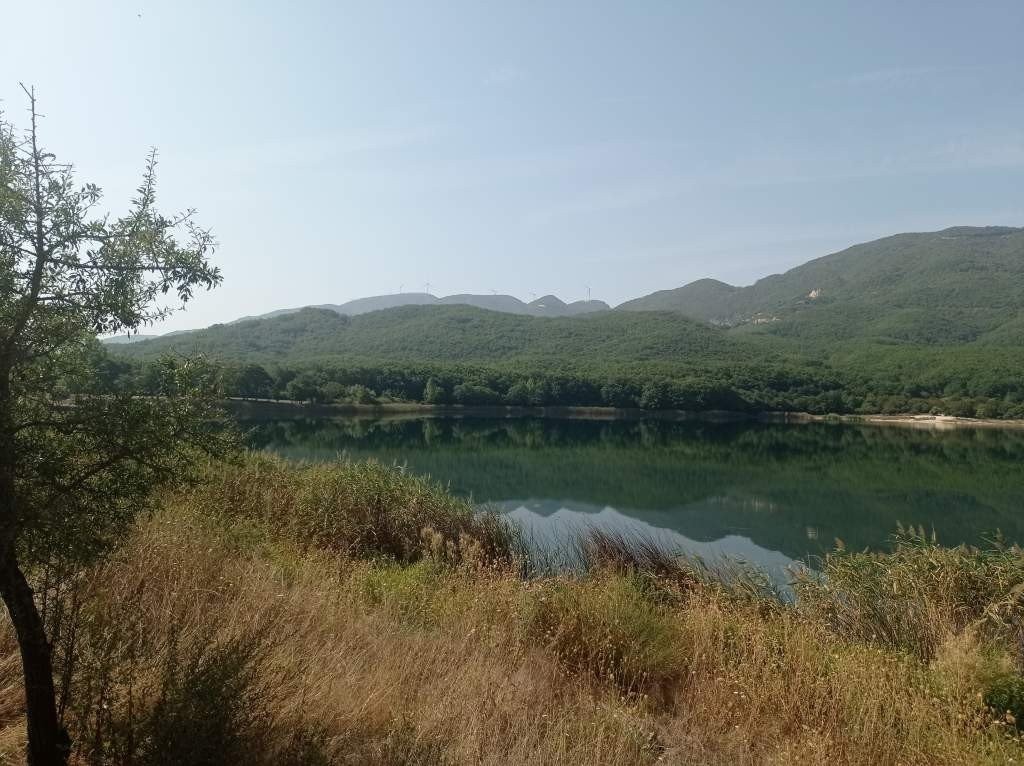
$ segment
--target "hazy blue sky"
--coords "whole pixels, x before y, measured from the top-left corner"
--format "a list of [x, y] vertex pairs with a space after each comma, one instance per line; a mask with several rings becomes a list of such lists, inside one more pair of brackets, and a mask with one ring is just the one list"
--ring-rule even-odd
[[741, 284], [851, 244], [895, 232], [968, 224], [1024, 224], [1024, 1], [1004, 2], [436, 2], [34, 2], [5, 2], [0, 50], [0, 99], [10, 116], [23, 117], [17, 82], [35, 83], [43, 106], [46, 144], [105, 189], [114, 210], [130, 196], [149, 145], [160, 148], [163, 204], [171, 209], [194, 205], [218, 236], [226, 284], [161, 329], [198, 326], [277, 308], [421, 288], [428, 281], [436, 295], [463, 292], [556, 293], [568, 300], [592, 293], [613, 303], [708, 275]]

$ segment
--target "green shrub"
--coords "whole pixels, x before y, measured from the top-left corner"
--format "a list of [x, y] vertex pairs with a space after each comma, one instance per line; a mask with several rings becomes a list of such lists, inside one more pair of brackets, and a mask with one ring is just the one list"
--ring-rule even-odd
[[1024, 678], [1016, 674], [1007, 674], [998, 678], [990, 684], [983, 694], [983, 702], [996, 713], [1002, 715], [1010, 713], [1017, 728], [1024, 728]]
[[268, 763], [277, 761], [267, 757], [268, 735], [271, 718], [263, 701], [267, 697], [259, 679], [264, 637], [256, 635], [219, 642], [207, 635], [193, 637], [185, 647], [179, 646], [176, 636], [162, 646], [151, 645], [130, 628], [122, 634], [116, 625], [108, 625], [81, 637], [90, 643], [89, 652], [82, 655], [72, 699], [71, 719], [77, 732], [75, 739], [78, 755], [89, 765], [132, 764], [139, 766], [203, 766], [226, 763]]
[[452, 397], [456, 403], [467, 405], [492, 405], [500, 403], [501, 399], [500, 395], [488, 387], [469, 383], [463, 383], [458, 385], [453, 389]]
[[377, 402], [377, 398], [375, 392], [367, 386], [356, 384], [347, 387], [344, 392], [345, 399], [356, 404], [373, 404]]
[[385, 562], [372, 565], [359, 580], [359, 593], [369, 606], [390, 608], [406, 621], [413, 624], [425, 624], [431, 622], [438, 602], [436, 595], [442, 583], [442, 572], [433, 561], [423, 561], [404, 565]]
[[266, 729], [269, 717], [259, 703], [260, 695], [257, 689], [257, 667], [258, 639], [246, 638], [222, 644], [198, 644], [183, 657], [173, 650], [166, 655], [157, 699], [132, 737], [140, 747], [131, 762], [144, 766], [212, 766], [216, 764], [254, 762], [264, 746], [261, 738]]

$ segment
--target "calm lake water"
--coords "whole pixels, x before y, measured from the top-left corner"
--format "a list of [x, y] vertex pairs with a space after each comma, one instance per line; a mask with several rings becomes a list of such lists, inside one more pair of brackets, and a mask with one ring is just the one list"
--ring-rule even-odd
[[821, 424], [792, 425], [641, 422], [534, 419], [412, 418], [408, 419], [308, 419], [253, 422], [253, 446], [296, 460], [331, 460], [341, 455], [403, 465], [410, 471], [429, 475], [459, 495], [499, 509], [519, 521], [535, 539], [554, 545], [581, 525], [598, 526], [654, 538], [675, 549], [713, 561], [722, 556], [758, 564], [779, 580], [788, 565], [827, 552], [839, 539], [850, 549], [883, 549], [899, 524], [921, 527], [944, 543], [981, 543], [998, 531], [1008, 540], [1024, 542], [1024, 432], [987, 430], [930, 431], [888, 427]]

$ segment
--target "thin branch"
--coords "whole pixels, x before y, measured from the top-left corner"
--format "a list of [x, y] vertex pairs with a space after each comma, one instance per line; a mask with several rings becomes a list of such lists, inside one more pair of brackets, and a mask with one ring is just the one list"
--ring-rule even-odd
[[44, 242], [41, 179], [42, 174], [40, 153], [38, 147], [37, 114], [34, 87], [30, 90], [21, 83], [19, 83], [30, 99], [31, 125], [31, 138], [34, 194], [33, 205], [35, 216], [35, 262], [30, 284], [29, 295], [24, 298], [24, 308], [20, 313], [11, 330], [5, 345], [5, 357], [9, 357], [16, 340], [24, 329], [36, 307], [47, 260], [47, 252]]

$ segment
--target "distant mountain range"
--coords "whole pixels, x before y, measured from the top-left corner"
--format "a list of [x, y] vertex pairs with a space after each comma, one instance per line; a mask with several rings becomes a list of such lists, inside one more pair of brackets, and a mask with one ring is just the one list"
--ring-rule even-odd
[[113, 345], [123, 345], [135, 343], [153, 339], [162, 336], [150, 334], [139, 334], [127, 335], [125, 334], [104, 338], [102, 342]]
[[[978, 342], [1024, 346], [1024, 229], [1007, 227], [956, 227], [937, 232], [898, 234], [813, 260], [780, 275], [768, 276], [745, 288], [705, 279], [628, 301], [613, 309], [601, 300], [566, 303], [551, 294], [527, 303], [509, 295], [456, 295], [439, 297], [426, 293], [406, 293], [363, 298], [340, 304], [311, 306], [351, 317], [408, 307], [464, 306], [523, 317], [562, 318], [609, 312], [671, 312], [738, 333], [766, 334], [822, 343], [854, 339], [932, 345]], [[295, 314], [302, 310], [296, 307], [234, 321], [230, 326]], [[152, 339], [148, 336], [116, 337], [104, 342], [118, 344]]]
[[[280, 309], [262, 314], [243, 317], [228, 324], [290, 315], [309, 308], [329, 310], [343, 315], [352, 316], [407, 306], [439, 306], [466, 305], [490, 311], [526, 316], [545, 317], [568, 317], [611, 310], [610, 306], [602, 300], [583, 300], [567, 303], [553, 295], [546, 295], [527, 303], [511, 295], [497, 294], [462, 294], [440, 297], [427, 293], [400, 293], [360, 298], [341, 304], [319, 304], [287, 309]], [[185, 330], [161, 335], [120, 335], [104, 338], [102, 343], [118, 345], [134, 343], [159, 337], [168, 337], [194, 331]]]
[[852, 247], [742, 288], [707, 279], [631, 301], [612, 310], [600, 302], [566, 304], [550, 296], [527, 304], [508, 296], [436, 296], [413, 294], [369, 298], [341, 305], [290, 310], [193, 331], [109, 346], [129, 369], [167, 353], [203, 353], [235, 370], [262, 369], [263, 395], [334, 400], [353, 383], [409, 401], [433, 401], [769, 411], [934, 413], [1024, 418], [1024, 228], [957, 228], [931, 233], [903, 234]]
[[[511, 295], [497, 294], [462, 294], [440, 297], [427, 293], [400, 293], [356, 299], [342, 304], [321, 304], [301, 308], [317, 308], [326, 309], [350, 316], [405, 306], [467, 305], [487, 310], [520, 315], [551, 317], [563, 317], [610, 310], [610, 305], [600, 300], [565, 302], [553, 295], [547, 295], [527, 303]], [[279, 310], [265, 314], [246, 317], [236, 321], [269, 318], [299, 311], [300, 308]]]

